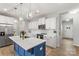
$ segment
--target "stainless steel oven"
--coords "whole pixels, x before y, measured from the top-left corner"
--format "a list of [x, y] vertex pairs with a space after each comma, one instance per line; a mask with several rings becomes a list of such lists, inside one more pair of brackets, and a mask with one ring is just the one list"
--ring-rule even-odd
[[37, 34], [37, 38], [42, 39], [44, 39], [44, 35], [42, 34]]

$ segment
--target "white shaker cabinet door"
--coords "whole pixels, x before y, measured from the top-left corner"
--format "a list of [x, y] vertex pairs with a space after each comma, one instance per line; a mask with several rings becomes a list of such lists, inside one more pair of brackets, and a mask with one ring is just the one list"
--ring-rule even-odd
[[31, 21], [29, 24], [29, 29], [32, 29], [33, 27], [33, 23]]
[[49, 38], [47, 41], [47, 45], [53, 48], [56, 48], [56, 39], [54, 38]]
[[56, 18], [54, 17], [55, 18], [50, 18], [46, 19], [46, 29], [56, 29]]
[[38, 29], [38, 23], [35, 21], [31, 22], [29, 24], [29, 29]]
[[34, 26], [35, 26], [34, 29], [38, 29], [38, 21], [35, 21]]
[[39, 25], [45, 24], [45, 18], [40, 18], [38, 22], [39, 22]]
[[56, 42], [57, 44], [56, 39], [55, 37], [52, 38], [48, 37], [43, 38], [46, 40], [46, 45], [53, 48], [56, 48]]

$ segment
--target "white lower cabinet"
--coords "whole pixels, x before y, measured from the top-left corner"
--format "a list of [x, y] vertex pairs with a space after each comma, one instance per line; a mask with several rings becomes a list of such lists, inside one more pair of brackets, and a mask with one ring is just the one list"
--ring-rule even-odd
[[47, 42], [47, 46], [49, 46], [53, 48], [56, 48], [56, 41], [55, 43], [53, 39], [48, 39]]
[[56, 48], [56, 37], [55, 36], [53, 37], [47, 37], [43, 38], [46, 40], [46, 45], [53, 48]]

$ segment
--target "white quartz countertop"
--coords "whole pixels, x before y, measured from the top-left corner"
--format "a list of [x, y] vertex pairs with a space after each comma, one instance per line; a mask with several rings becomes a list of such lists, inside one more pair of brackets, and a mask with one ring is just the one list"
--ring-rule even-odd
[[44, 42], [45, 42], [45, 40], [34, 38], [27, 38], [23, 40], [24, 39], [22, 39], [18, 36], [11, 36], [13, 37], [9, 37], [12, 41], [16, 43], [20, 46], [26, 50], [30, 49]]

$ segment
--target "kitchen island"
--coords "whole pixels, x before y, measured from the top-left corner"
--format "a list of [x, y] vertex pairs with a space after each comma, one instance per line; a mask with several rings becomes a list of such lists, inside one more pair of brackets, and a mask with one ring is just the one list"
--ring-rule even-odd
[[45, 49], [46, 51], [45, 47], [46, 49], [45, 44], [46, 43], [45, 40], [43, 40], [35, 38], [27, 38], [23, 39], [18, 36], [11, 36], [13, 37], [9, 37], [14, 43], [14, 49], [16, 54], [14, 55], [23, 56], [45, 56], [46, 55], [45, 52], [46, 52]]

